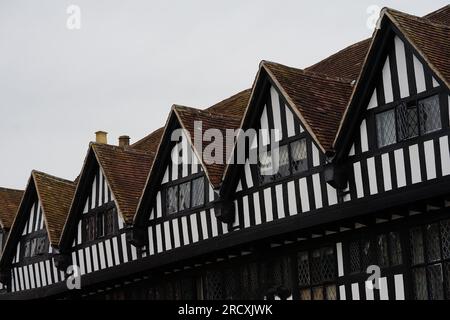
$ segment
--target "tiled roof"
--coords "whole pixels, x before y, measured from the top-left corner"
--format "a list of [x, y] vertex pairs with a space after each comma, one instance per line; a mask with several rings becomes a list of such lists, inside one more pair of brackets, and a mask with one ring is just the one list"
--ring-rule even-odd
[[[191, 142], [194, 143], [194, 136], [195, 132], [194, 125], [194, 121], [201, 121], [202, 125], [202, 134], [209, 129], [219, 129], [224, 139], [222, 146], [216, 143], [220, 141], [210, 142], [204, 142], [202, 146], [202, 150], [196, 150], [198, 156], [203, 157], [199, 160], [203, 163], [207, 175], [211, 184], [215, 188], [220, 186], [227, 161], [227, 150], [232, 150], [234, 144], [227, 145], [226, 130], [231, 129], [235, 130], [240, 128], [243, 111], [248, 103], [248, 92], [237, 99], [229, 99], [221, 103], [220, 108], [214, 107], [205, 110], [201, 110], [177, 105], [173, 107], [174, 111], [178, 118], [183, 128], [189, 132]], [[215, 147], [222, 148], [223, 152], [223, 163], [216, 163], [204, 155], [203, 150], [212, 142]], [[211, 111], [228, 110], [233, 109], [239, 112], [234, 112], [230, 114], [222, 114]]]
[[154, 131], [140, 140], [131, 145], [131, 147], [137, 150], [143, 151], [146, 152], [156, 152], [156, 151], [158, 147], [164, 131], [164, 127], [162, 127]]
[[251, 88], [242, 91], [214, 105], [206, 109], [205, 111], [227, 115], [234, 117], [242, 117], [244, 113], [248, 103], [250, 96], [251, 92]]
[[342, 50], [307, 68], [305, 70], [323, 74], [332, 77], [341, 77], [356, 80], [360, 73], [363, 66], [364, 60], [370, 46], [371, 38], [369, 38], [356, 43]]
[[386, 13], [391, 19], [394, 24], [401, 30], [404, 35], [421, 54], [426, 61], [430, 64], [430, 66], [447, 84], [450, 88], [450, 26], [433, 22], [425, 18], [421, 18], [390, 9], [386, 9]]
[[0, 188], [0, 223], [1, 227], [5, 229], [9, 229], [13, 222], [19, 206], [24, 192], [21, 190], [17, 190], [4, 188]]
[[430, 13], [423, 17], [433, 22], [443, 24], [450, 25], [450, 5], [447, 5], [435, 11]]
[[117, 202], [118, 208], [123, 217], [127, 223], [132, 223], [137, 207], [140, 198], [145, 185], [148, 174], [153, 162], [154, 157], [154, 153], [148, 153], [133, 149], [130, 147], [122, 147], [93, 143], [91, 146], [101, 167]]
[[279, 85], [280, 89], [284, 91], [294, 110], [300, 118], [309, 131], [316, 139], [319, 145], [326, 151], [332, 150], [332, 144], [344, 111], [353, 89], [352, 80], [348, 79], [327, 77], [321, 74], [294, 68], [271, 62], [263, 61], [262, 65]]
[[70, 206], [75, 190], [75, 182], [70, 181], [59, 178], [37, 171], [33, 171], [32, 175], [36, 188], [39, 199], [41, 203], [48, 233], [50, 243], [56, 247], [59, 243], [60, 238], [69, 210]]

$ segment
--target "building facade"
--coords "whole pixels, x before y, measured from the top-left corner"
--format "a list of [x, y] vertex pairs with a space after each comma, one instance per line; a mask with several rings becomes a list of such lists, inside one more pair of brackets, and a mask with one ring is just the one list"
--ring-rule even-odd
[[[384, 8], [372, 38], [361, 41], [304, 70], [262, 60], [252, 87], [203, 110], [176, 105], [172, 107], [166, 125], [131, 146], [126, 136], [120, 138], [119, 146], [108, 145], [103, 133], [99, 132], [97, 142], [90, 144], [82, 171], [74, 183], [33, 171], [14, 222], [0, 264], [5, 299], [52, 298], [119, 299], [252, 299], [359, 300], [450, 299], [450, 111], [450, 7], [446, 6], [423, 18]], [[231, 130], [256, 131], [257, 135], [220, 140]], [[71, 289], [68, 283], [80, 279], [81, 288]], [[198, 134], [205, 140], [196, 143]], [[238, 152], [241, 141], [244, 153]]]

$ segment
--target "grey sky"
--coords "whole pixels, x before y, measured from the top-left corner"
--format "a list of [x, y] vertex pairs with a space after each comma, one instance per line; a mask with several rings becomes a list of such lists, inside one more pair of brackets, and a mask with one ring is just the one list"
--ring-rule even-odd
[[[252, 85], [260, 60], [264, 59], [302, 68], [312, 64], [346, 46], [370, 36], [373, 32], [366, 27], [368, 15], [366, 9], [371, 5], [386, 6], [417, 15], [423, 15], [447, 4], [444, 0], [356, 1], [352, 0], [338, 1], [309, 0], [305, 1], [250, 1], [238, 0], [216, 1], [72, 0], [1, 0], [0, 8], [0, 186], [24, 188], [31, 170], [35, 169], [73, 180], [81, 169], [89, 141], [94, 140], [94, 132], [101, 129], [109, 132], [109, 143], [116, 144], [118, 135], [129, 134], [134, 142], [165, 123], [171, 105], [175, 103], [204, 108]], [[81, 29], [71, 31], [66, 28], [67, 8], [71, 3], [81, 7]]]

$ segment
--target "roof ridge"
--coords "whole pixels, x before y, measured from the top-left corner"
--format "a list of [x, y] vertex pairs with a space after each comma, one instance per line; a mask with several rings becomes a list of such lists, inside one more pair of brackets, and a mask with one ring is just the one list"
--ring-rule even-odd
[[144, 155], [151, 155], [155, 152], [145, 151], [133, 148], [131, 145], [126, 147], [116, 146], [118, 145], [105, 144], [93, 142], [91, 142], [91, 146], [98, 147], [105, 147], [115, 151], [120, 151], [137, 154]]
[[32, 170], [32, 174], [34, 178], [34, 174], [42, 175], [43, 176], [50, 179], [63, 183], [74, 185], [75, 183], [75, 182], [70, 180], [58, 177], [41, 171], [36, 170]]
[[448, 9], [450, 9], [450, 4], [447, 4], [447, 5], [439, 9], [429, 13], [422, 17], [424, 18], [428, 19], [428, 18], [440, 13]]
[[292, 69], [296, 69], [295, 70], [303, 73], [307, 76], [318, 78], [325, 80], [337, 82], [346, 84], [350, 84], [355, 80], [351, 79], [342, 77], [332, 77], [328, 75], [321, 73], [299, 68], [289, 66], [279, 63], [271, 61], [266, 60], [262, 60], [261, 63], [262, 65], [267, 64], [271, 64]]
[[450, 29], [450, 25], [443, 24], [432, 21], [425, 17], [421, 17], [407, 13], [394, 9], [387, 7], [383, 8], [388, 14], [391, 13], [403, 15], [405, 18], [414, 20], [431, 25], [437, 27], [442, 27], [448, 29]]
[[199, 109], [197, 108], [180, 105], [175, 104], [174, 103], [173, 108], [178, 109], [185, 109], [199, 113], [205, 113], [214, 117], [224, 119], [222, 118], [231, 119], [235, 119], [240, 121], [240, 118], [232, 115], [225, 115], [224, 113], [216, 112], [208, 110], [210, 108], [204, 109]]
[[221, 104], [232, 100], [245, 92], [250, 91], [253, 89], [251, 88], [247, 88], [235, 94], [216, 103], [211, 106], [210, 106], [203, 110], [207, 110]]
[[0, 186], [0, 191], [5, 191], [20, 192], [24, 192], [24, 190], [11, 188], [1, 187]]

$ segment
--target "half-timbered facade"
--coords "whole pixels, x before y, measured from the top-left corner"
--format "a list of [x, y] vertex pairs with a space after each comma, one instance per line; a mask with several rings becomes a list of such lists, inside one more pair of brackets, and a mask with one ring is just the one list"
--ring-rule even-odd
[[[164, 126], [131, 146], [123, 136], [118, 146], [107, 145], [105, 138], [91, 144], [73, 195], [64, 200], [64, 224], [53, 226], [42, 194], [49, 195], [39, 187], [40, 174], [34, 172], [19, 209], [1, 261], [2, 283], [7, 286], [6, 298], [53, 297], [64, 298], [77, 297], [97, 299], [247, 299], [368, 300], [450, 299], [450, 111], [450, 45], [450, 7], [446, 6], [424, 17], [417, 17], [389, 9], [383, 10], [372, 38], [361, 41], [303, 70], [267, 61], [261, 61], [253, 86], [204, 110], [174, 105]], [[71, 276], [66, 269], [70, 265], [78, 266], [81, 278], [81, 289], [70, 290], [64, 280]], [[251, 129], [258, 134], [245, 136]], [[231, 140], [226, 137], [231, 132], [235, 133]]]

